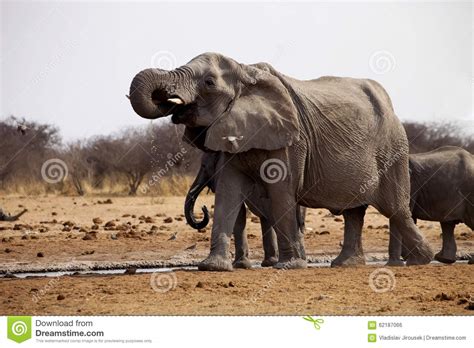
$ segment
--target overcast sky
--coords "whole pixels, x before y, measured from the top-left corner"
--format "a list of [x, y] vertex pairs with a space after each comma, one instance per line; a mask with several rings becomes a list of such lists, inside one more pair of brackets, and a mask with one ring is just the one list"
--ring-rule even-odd
[[432, 121], [448, 119], [462, 121], [469, 133], [474, 133], [474, 122], [472, 108], [473, 92], [472, 53], [472, 3], [337, 3], [333, 4], [315, 3], [286, 4], [282, 3], [239, 4], [197, 3], [137, 3], [117, 2], [65, 3], [1, 1], [1, 118], [13, 115], [58, 125], [65, 140], [98, 134], [108, 134], [128, 125], [143, 125], [149, 123], [135, 114], [126, 98], [132, 78], [139, 71], [150, 66], [170, 68], [184, 64], [200, 53], [209, 51], [220, 52], [243, 63], [268, 62], [287, 75], [303, 79], [315, 78], [324, 75], [367, 77], [381, 82], [391, 96], [397, 115], [404, 120]]

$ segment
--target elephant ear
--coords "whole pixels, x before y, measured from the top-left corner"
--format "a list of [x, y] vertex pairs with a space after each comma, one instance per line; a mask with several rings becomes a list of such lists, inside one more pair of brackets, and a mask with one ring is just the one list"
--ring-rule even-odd
[[205, 142], [205, 146], [211, 150], [235, 153], [243, 152], [252, 149], [275, 150], [292, 145], [299, 137], [299, 124], [297, 110], [288, 91], [279, 78], [270, 72], [263, 65], [259, 64], [254, 66], [241, 66], [241, 79], [242, 84], [240, 91], [226, 112], [220, 117], [208, 128]]

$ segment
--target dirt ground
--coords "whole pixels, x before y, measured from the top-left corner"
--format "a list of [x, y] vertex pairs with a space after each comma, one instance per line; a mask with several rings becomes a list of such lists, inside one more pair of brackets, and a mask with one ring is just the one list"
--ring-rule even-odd
[[[465, 264], [445, 265], [434, 264], [427, 266], [404, 268], [390, 268], [388, 278], [383, 273], [377, 281], [381, 266], [369, 266], [347, 269], [311, 268], [304, 270], [279, 271], [271, 269], [237, 270], [230, 273], [215, 273], [188, 271], [177, 271], [171, 274], [147, 274], [95, 276], [76, 275], [53, 278], [31, 277], [26, 279], [0, 278], [0, 315], [13, 314], [202, 314], [305, 314], [309, 313], [383, 315], [399, 314], [412, 315], [459, 314], [472, 315], [474, 292], [474, 266]], [[24, 207], [30, 210], [16, 223], [0, 222], [0, 272], [117, 267], [194, 264], [205, 257], [209, 251], [210, 226], [199, 233], [187, 226], [182, 212], [184, 197], [151, 198], [147, 197], [4, 197], [0, 198], [0, 207], [13, 214]], [[329, 261], [338, 254], [343, 235], [343, 222], [341, 217], [333, 216], [326, 210], [310, 209], [306, 220], [307, 232], [304, 239], [309, 260]], [[380, 260], [386, 257], [388, 244], [388, 220], [370, 208], [365, 221], [363, 236], [364, 249], [368, 260]], [[247, 227], [252, 261], [259, 263], [263, 256], [259, 220], [253, 216], [248, 216]], [[474, 252], [474, 234], [466, 225], [457, 225], [455, 233], [460, 258]], [[418, 226], [437, 252], [441, 245], [439, 223], [420, 221]], [[204, 204], [212, 208], [213, 197], [209, 195], [202, 198], [195, 207]], [[170, 291], [162, 291], [161, 287], [170, 279], [172, 284]], [[374, 278], [384, 290], [388, 286], [389, 290], [385, 292], [373, 288]]]

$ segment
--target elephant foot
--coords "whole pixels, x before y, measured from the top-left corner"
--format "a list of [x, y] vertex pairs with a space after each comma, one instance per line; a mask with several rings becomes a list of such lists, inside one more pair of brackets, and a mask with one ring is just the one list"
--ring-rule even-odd
[[271, 267], [277, 264], [278, 263], [278, 259], [275, 257], [271, 257], [263, 260], [261, 264], [262, 267]]
[[436, 254], [434, 258], [438, 261], [442, 263], [451, 264], [455, 262], [456, 262], [456, 256], [455, 252], [453, 253], [444, 252], [442, 249], [441, 251]]
[[198, 264], [198, 270], [203, 271], [232, 271], [233, 269], [232, 263], [229, 259], [219, 255], [209, 255], [207, 258]]
[[340, 253], [331, 263], [331, 267], [349, 267], [356, 266], [365, 265], [365, 256], [362, 254], [353, 254], [349, 255]]
[[293, 258], [287, 261], [280, 261], [273, 266], [274, 268], [279, 269], [286, 269], [284, 270], [291, 269], [300, 269], [307, 268], [307, 261], [303, 259], [297, 258], [299, 259]]
[[393, 267], [401, 267], [405, 266], [405, 262], [403, 260], [397, 259], [389, 259], [387, 263], [386, 262], [386, 266]]
[[428, 264], [434, 259], [434, 254], [431, 248], [427, 242], [423, 240], [423, 241], [419, 242], [415, 248], [411, 250], [407, 258], [406, 266], [417, 265], [423, 265]]
[[244, 257], [243, 258], [233, 261], [233, 266], [234, 268], [247, 269], [251, 269], [252, 267], [252, 265], [249, 259]]

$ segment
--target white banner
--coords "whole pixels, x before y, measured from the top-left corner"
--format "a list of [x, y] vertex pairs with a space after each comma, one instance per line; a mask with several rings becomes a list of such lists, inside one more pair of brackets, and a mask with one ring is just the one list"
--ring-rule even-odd
[[65, 345], [114, 346], [129, 344], [158, 347], [254, 347], [260, 345], [275, 347], [285, 346], [290, 347], [305, 345], [314, 347], [320, 344], [327, 344], [339, 346], [346, 344], [356, 347], [383, 347], [387, 346], [420, 347], [474, 347], [474, 316], [459, 317], [362, 317], [308, 316], [304, 317], [292, 316], [228, 317], [163, 317], [146, 316], [116, 317], [47, 317], [43, 316], [33, 317], [19, 316], [17, 317], [0, 317], [0, 347], [18, 347], [18, 342], [23, 347], [37, 346], [46, 347], [61, 347]]

